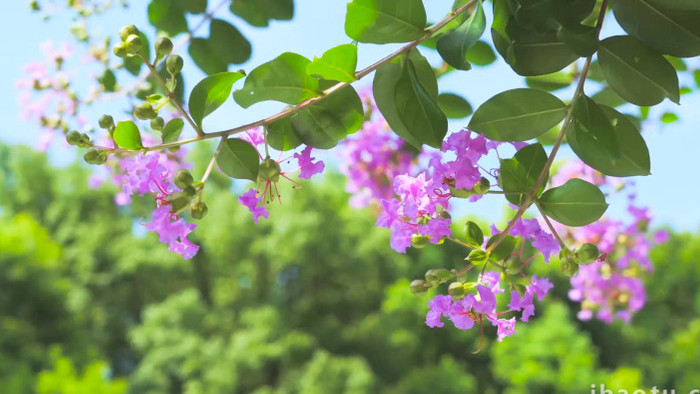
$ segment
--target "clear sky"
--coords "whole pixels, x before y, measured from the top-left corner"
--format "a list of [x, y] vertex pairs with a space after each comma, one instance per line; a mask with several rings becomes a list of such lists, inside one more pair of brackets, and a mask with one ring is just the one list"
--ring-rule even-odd
[[[650, 206], [655, 214], [655, 225], [672, 225], [676, 229], [695, 230], [700, 229], [700, 208], [696, 197], [699, 193], [696, 153], [700, 143], [700, 94], [682, 96], [680, 108], [666, 101], [655, 108], [651, 118], [675, 107], [682, 121], [668, 125], [652, 122], [645, 123], [644, 136], [651, 152], [653, 176], [636, 178], [639, 203]], [[4, 6], [6, 16], [0, 27], [3, 56], [0, 65], [0, 105], [3, 121], [0, 139], [6, 142], [31, 144], [38, 136], [38, 126], [20, 119], [14, 80], [22, 76], [22, 65], [40, 58], [39, 44], [48, 39], [55, 41], [70, 40], [67, 26], [71, 20], [64, 14], [44, 23], [39, 16], [30, 12], [27, 1], [8, 1]], [[346, 0], [296, 0], [296, 18], [291, 22], [274, 22], [269, 29], [252, 28], [227, 12], [222, 13], [224, 19], [230, 20], [253, 42], [253, 56], [250, 62], [239, 67], [250, 71], [254, 66], [269, 60], [285, 51], [293, 51], [308, 57], [320, 56], [324, 50], [351, 41], [344, 35], [343, 22]], [[522, 80], [500, 61], [498, 65], [450, 75], [440, 80], [441, 90], [455, 92], [467, 97], [475, 108], [486, 99], [503, 90], [523, 86]], [[275, 103], [261, 103], [244, 112], [231, 103], [229, 109], [221, 110], [205, 122], [205, 128], [213, 130], [239, 124], [272, 114], [282, 106]], [[92, 22], [92, 27], [98, 32], [115, 37], [118, 30], [122, 25], [133, 23], [139, 26], [146, 26], [146, 0], [131, 0], [131, 10], [115, 12]], [[463, 207], [481, 216], [499, 218], [502, 212], [502, 199], [488, 197], [486, 202]], [[389, 53], [393, 46], [360, 45], [360, 67], [366, 66]], [[430, 0], [425, 2], [429, 7], [429, 20], [438, 21], [450, 7], [452, 0]], [[58, 146], [51, 151], [52, 160], [60, 165], [73, 156], [63, 148]], [[185, 73], [191, 82], [203, 75], [191, 64], [186, 64]], [[614, 202], [608, 214], [619, 215], [623, 204]], [[450, 130], [456, 130], [464, 125], [460, 122], [453, 122]], [[603, 34], [615, 34], [618, 30], [612, 25]], [[564, 150], [561, 157], [572, 156], [568, 150]], [[432, 53], [428, 58], [436, 63], [437, 57]], [[110, 110], [115, 114], [124, 108], [120, 107]], [[144, 29], [153, 38], [155, 31]]]

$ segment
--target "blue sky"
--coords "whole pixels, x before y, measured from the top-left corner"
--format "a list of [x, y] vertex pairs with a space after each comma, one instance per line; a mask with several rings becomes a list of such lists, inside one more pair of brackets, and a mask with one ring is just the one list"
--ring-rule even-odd
[[[651, 155], [653, 176], [636, 178], [639, 203], [650, 206], [655, 214], [655, 224], [672, 226], [677, 229], [696, 230], [700, 227], [700, 211], [696, 196], [700, 190], [696, 178], [694, 159], [700, 140], [700, 94], [682, 96], [680, 108], [667, 101], [655, 108], [651, 118], [673, 108], [681, 115], [681, 121], [670, 125], [651, 122], [645, 125], [644, 133]], [[48, 22], [43, 22], [39, 16], [30, 12], [27, 1], [11, 1], [4, 5], [6, 18], [0, 28], [4, 61], [0, 63], [0, 109], [3, 119], [3, 127], [0, 131], [0, 139], [6, 142], [32, 144], [39, 132], [37, 125], [20, 120], [14, 80], [22, 76], [22, 65], [40, 58], [39, 44], [50, 38], [55, 42], [70, 39], [67, 27], [70, 21], [65, 13]], [[254, 51], [251, 61], [239, 67], [249, 71], [255, 66], [269, 60], [285, 51], [296, 52], [308, 57], [320, 56], [324, 50], [350, 41], [344, 34], [342, 23], [346, 0], [296, 0], [296, 18], [291, 22], [274, 22], [269, 29], [252, 28], [227, 12], [222, 13], [224, 19], [231, 20], [253, 43]], [[523, 86], [522, 79], [513, 73], [502, 61], [497, 65], [449, 75], [440, 80], [441, 90], [455, 92], [467, 97], [474, 107], [502, 90]], [[239, 124], [272, 114], [283, 107], [275, 103], [261, 103], [244, 112], [232, 103], [205, 121], [205, 129], [213, 130]], [[131, 0], [131, 10], [120, 10], [92, 22], [92, 26], [99, 34], [115, 36], [121, 25], [132, 23], [146, 27], [145, 0]], [[502, 213], [502, 199], [496, 197], [480, 203], [467, 205], [462, 210], [487, 218], [500, 218]], [[393, 46], [360, 45], [359, 67], [365, 66], [383, 57], [392, 50]], [[449, 8], [453, 0], [429, 0], [429, 20], [437, 21]], [[52, 160], [60, 165], [73, 158], [72, 154], [59, 147], [51, 151]], [[185, 65], [185, 74], [191, 82], [203, 76], [191, 63]], [[621, 215], [622, 201], [613, 201], [608, 214]], [[618, 30], [611, 22], [603, 35], [617, 34]], [[463, 122], [453, 122], [450, 128], [457, 131]], [[110, 110], [114, 115], [123, 110], [121, 106]], [[569, 150], [563, 150], [561, 157], [571, 157]], [[427, 53], [430, 60], [437, 62], [437, 56]], [[153, 38], [155, 31], [143, 29]]]

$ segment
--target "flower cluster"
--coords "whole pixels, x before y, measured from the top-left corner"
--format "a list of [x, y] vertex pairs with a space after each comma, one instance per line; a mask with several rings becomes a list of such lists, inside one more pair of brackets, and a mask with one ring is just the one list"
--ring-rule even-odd
[[[277, 188], [277, 183], [281, 177], [297, 185], [298, 183], [290, 178], [288, 174], [299, 171], [298, 177], [302, 179], [309, 179], [314, 175], [321, 173], [325, 168], [324, 162], [312, 157], [312, 146], [307, 146], [299, 152], [295, 153], [290, 158], [282, 159], [282, 151], [277, 160], [272, 159], [267, 155], [263, 155], [258, 147], [265, 144], [265, 137], [263, 129], [248, 130], [241, 139], [251, 144], [256, 150], [259, 157], [262, 161], [258, 178], [258, 189], [252, 188], [240, 196], [238, 202], [248, 208], [252, 214], [256, 225], [260, 217], [268, 218], [269, 214], [263, 202], [269, 203], [277, 198], [281, 203], [281, 197]], [[281, 171], [281, 163], [285, 162], [289, 163], [291, 158], [296, 159], [298, 166], [291, 170]]]
[[521, 312], [520, 320], [527, 323], [529, 318], [534, 315], [535, 308], [533, 303], [536, 296], [540, 302], [553, 286], [547, 278], [538, 278], [534, 274], [523, 294], [515, 290], [511, 292], [511, 300], [507, 308], [499, 312], [497, 302], [496, 294], [505, 292], [500, 285], [501, 275], [493, 270], [481, 275], [476, 285], [476, 294], [470, 293], [460, 300], [454, 300], [452, 296], [446, 295], [435, 296], [428, 304], [430, 309], [426, 316], [426, 325], [431, 328], [444, 326], [442, 317], [449, 319], [456, 328], [463, 330], [471, 329], [477, 323], [483, 325], [484, 319], [488, 320], [493, 326], [497, 327], [497, 336], [498, 342], [516, 333], [516, 317], [506, 318], [500, 318], [500, 316], [511, 312]]
[[[634, 313], [642, 309], [646, 301], [646, 293], [643, 280], [647, 274], [653, 272], [653, 267], [648, 255], [653, 245], [667, 241], [668, 234], [662, 230], [650, 235], [648, 229], [651, 216], [649, 208], [637, 207], [633, 194], [628, 196], [628, 212], [632, 220], [628, 223], [612, 218], [603, 218], [596, 222], [586, 226], [574, 229], [556, 224], [557, 231], [568, 241], [579, 244], [586, 243], [596, 244], [602, 254], [598, 260], [588, 265], [580, 266], [578, 273], [570, 279], [572, 288], [569, 292], [570, 299], [581, 303], [581, 309], [578, 313], [579, 320], [589, 320], [594, 317], [610, 324], [617, 318], [629, 323]], [[559, 181], [565, 182], [567, 177], [584, 176], [598, 185], [608, 187], [614, 191], [623, 189], [626, 185], [621, 179], [606, 177], [582, 163], [575, 161], [565, 165], [566, 171], [559, 174]]]
[[122, 173], [115, 176], [115, 180], [121, 183], [122, 191], [116, 199], [117, 204], [129, 204], [132, 195], [136, 194], [140, 195], [151, 194], [155, 196], [157, 205], [150, 223], [146, 224], [147, 230], [159, 233], [160, 241], [169, 245], [169, 250], [182, 255], [186, 259], [192, 258], [200, 248], [187, 239], [187, 235], [195, 228], [196, 224], [188, 224], [173, 211], [169, 197], [181, 191], [181, 190], [171, 183], [173, 173], [172, 162], [165, 154], [157, 152], [148, 152], [143, 154], [138, 154], [134, 156], [121, 159], [119, 163]]

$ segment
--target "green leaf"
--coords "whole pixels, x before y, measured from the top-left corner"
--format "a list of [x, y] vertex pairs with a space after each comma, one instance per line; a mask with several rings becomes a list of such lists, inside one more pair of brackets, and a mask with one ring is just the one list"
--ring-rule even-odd
[[206, 12], [208, 0], [181, 0], [183, 5], [183, 9], [188, 12], [194, 14], [200, 14]]
[[477, 41], [469, 50], [466, 55], [466, 60], [470, 63], [479, 66], [486, 66], [491, 64], [496, 61], [496, 56], [493, 50], [490, 45], [482, 41]]
[[437, 48], [438, 52], [445, 61], [454, 68], [462, 70], [468, 70], [472, 67], [466, 59], [469, 50], [479, 39], [485, 31], [486, 21], [481, 1], [477, 1], [476, 7], [470, 16], [461, 26], [451, 33], [439, 39], [437, 43]]
[[200, 126], [203, 119], [222, 105], [230, 95], [234, 83], [246, 75], [240, 70], [239, 72], [225, 72], [211, 75], [205, 78], [194, 87], [189, 98], [189, 107], [191, 115], [196, 124]]
[[[500, 261], [505, 259], [511, 256], [517, 244], [517, 239], [509, 234], [506, 234], [497, 246], [492, 250], [490, 254], [490, 258], [494, 261]], [[501, 237], [498, 234], [494, 234], [487, 243], [486, 248], [488, 248], [495, 243], [496, 239]]]
[[692, 57], [700, 55], [700, 6], [694, 10], [674, 10], [667, 8], [666, 4], [672, 4], [672, 0], [657, 4], [650, 0], [617, 0], [611, 3], [613, 11], [618, 22], [627, 33], [637, 38], [652, 48], [662, 53], [680, 57]]
[[469, 124], [469, 129], [484, 135], [488, 138], [499, 141], [524, 141], [535, 138], [544, 133], [563, 120], [566, 114], [566, 105], [556, 97], [544, 91], [533, 89], [514, 89], [500, 93], [483, 103], [475, 112]]
[[152, 0], [149, 4], [147, 8], [149, 23], [159, 30], [166, 32], [169, 36], [174, 36], [188, 31], [188, 25], [185, 16], [185, 11], [181, 3], [177, 1], [167, 0]]
[[565, 225], [574, 227], [587, 225], [596, 221], [601, 217], [608, 207], [603, 194], [596, 186], [580, 179], [572, 179], [561, 186], [547, 190], [539, 199], [537, 203], [545, 214], [556, 221]]
[[[547, 161], [547, 155], [542, 145], [538, 143], [523, 147], [510, 159], [502, 159], [500, 168], [499, 183], [505, 193], [506, 199], [513, 204], [520, 206], [526, 198], [528, 193], [534, 186], [544, 168]], [[538, 195], [543, 191], [548, 177], [547, 176], [538, 191]]]
[[576, 77], [571, 73], [557, 72], [555, 73], [537, 76], [526, 77], [525, 81], [528, 87], [541, 90], [552, 91], [569, 87]]
[[[299, 142], [321, 149], [330, 149], [349, 134], [355, 132], [360, 129], [364, 121], [364, 114], [361, 100], [354, 89], [349, 85], [339, 91], [301, 110], [287, 118], [269, 125], [267, 135], [272, 137], [274, 143], [273, 148], [287, 150], [299, 145]], [[331, 81], [324, 81], [327, 85]]]
[[422, 37], [427, 21], [425, 9], [421, 0], [353, 0], [347, 7], [347, 13], [345, 23], [345, 32], [351, 38], [359, 42], [380, 44], [391, 43], [401, 43], [415, 40]]
[[294, 15], [294, 4], [293, 0], [233, 0], [230, 8], [231, 12], [240, 17], [253, 26], [260, 27], [267, 27], [270, 20], [291, 20]]
[[700, 0], [649, 0], [652, 4], [663, 7], [676, 10], [700, 10]]
[[621, 98], [614, 90], [606, 86], [591, 97], [595, 102], [602, 105], [606, 105], [612, 107], [618, 107], [628, 103], [625, 99]]
[[350, 44], [344, 44], [328, 50], [323, 54], [321, 58], [314, 58], [313, 62], [307, 66], [307, 74], [311, 76], [318, 76], [325, 79], [343, 82], [352, 82], [356, 80], [355, 76], [355, 72], [357, 64], [357, 46]]
[[215, 56], [220, 59], [223, 63], [230, 64], [240, 64], [244, 63], [250, 59], [252, 49], [250, 43], [235, 26], [225, 21], [218, 19], [213, 19], [210, 24], [210, 33], [208, 41], [208, 46], [210, 51], [209, 56]]
[[695, 69], [693, 73], [693, 77], [695, 81], [697, 87], [700, 88], [700, 69]]
[[164, 127], [162, 133], [162, 143], [168, 143], [177, 141], [184, 127], [184, 120], [180, 118], [176, 118], [169, 121]]
[[567, 130], [567, 140], [572, 149], [586, 164], [606, 175], [621, 177], [643, 175], [650, 175], [650, 158], [648, 148], [642, 136], [628, 117], [607, 106], [601, 106], [600, 109], [609, 120], [613, 128], [613, 135], [619, 147], [619, 155], [613, 155], [589, 132], [579, 127], [576, 123]]
[[201, 70], [208, 74], [213, 74], [227, 71], [229, 64], [242, 64], [250, 59], [252, 49], [250, 43], [237, 28], [225, 21], [214, 19], [210, 25], [210, 29], [209, 38], [205, 39], [201, 38], [193, 38], [188, 48], [188, 52], [194, 61]]
[[394, 98], [397, 111], [402, 123], [407, 126], [409, 132], [421, 145], [425, 144], [439, 149], [446, 134], [448, 126], [446, 116], [419, 81], [413, 64], [409, 61], [403, 68], [403, 72], [394, 89]]
[[318, 79], [307, 75], [306, 70], [311, 61], [300, 55], [287, 52], [274, 59], [255, 68], [246, 79], [243, 88], [234, 92], [233, 96], [236, 102], [243, 107], [247, 108], [256, 103], [268, 100], [280, 101], [289, 104], [297, 104], [307, 99], [320, 96]]
[[679, 119], [678, 115], [674, 113], [670, 112], [664, 112], [666, 113], [662, 114], [661, 119], [662, 123], [667, 124], [673, 123], [678, 121]]
[[555, 18], [563, 25], [566, 26], [576, 25], [585, 20], [591, 14], [594, 9], [596, 4], [596, 0], [552, 0], [553, 14]]
[[237, 138], [229, 138], [226, 141], [216, 159], [217, 164], [223, 173], [233, 178], [240, 179], [248, 179], [253, 181], [257, 181], [260, 161], [257, 151], [250, 143]]
[[600, 67], [610, 87], [623, 98], [631, 103], [641, 106], [652, 106], [657, 104], [667, 97], [677, 104], [680, 98], [678, 78], [675, 71], [669, 62], [661, 55], [653, 51], [636, 39], [628, 36], [614, 36], [601, 41], [598, 55]]
[[121, 147], [130, 150], [138, 150], [143, 148], [140, 132], [138, 126], [132, 121], [120, 121], [117, 125], [113, 133], [114, 142]]
[[464, 118], [472, 114], [473, 110], [470, 104], [462, 97], [451, 93], [443, 93], [438, 96], [438, 105], [448, 118], [455, 119], [459, 119]]
[[[395, 89], [403, 74], [403, 69], [406, 65], [402, 64], [405, 57], [394, 59], [395, 60], [378, 69], [375, 75], [373, 87], [374, 98], [379, 109], [394, 132], [414, 147], [418, 147], [422, 145], [421, 139], [417, 137], [425, 134], [427, 130], [419, 130], [413, 125], [405, 125], [395, 99]], [[438, 96], [437, 80], [432, 68], [425, 58], [415, 49], [409, 54], [408, 59], [405, 63], [412, 63], [418, 81], [432, 102], [437, 102]]]
[[465, 240], [468, 245], [475, 248], [479, 248], [483, 245], [484, 239], [483, 233], [479, 226], [475, 222], [471, 221], [466, 221], [466, 235]]
[[557, 37], [563, 42], [575, 53], [579, 56], [586, 57], [591, 55], [597, 51], [599, 44], [595, 28], [591, 26], [581, 25], [564, 26], [557, 34]]
[[582, 94], [579, 98], [573, 113], [573, 126], [568, 130], [572, 130], [572, 135], [582, 136], [585, 135], [587, 139], [595, 141], [596, 147], [602, 150], [614, 159], [620, 158], [620, 145], [616, 138], [614, 129], [611, 122], [601, 108], [591, 99]]

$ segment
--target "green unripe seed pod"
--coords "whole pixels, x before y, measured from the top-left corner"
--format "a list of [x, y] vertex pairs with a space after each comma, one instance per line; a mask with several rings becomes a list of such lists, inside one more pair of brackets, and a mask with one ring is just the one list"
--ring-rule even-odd
[[572, 277], [578, 273], [579, 269], [579, 265], [572, 259], [567, 259], [562, 261], [561, 266], [562, 272], [565, 276], [570, 277]]
[[189, 171], [184, 169], [180, 169], [182, 170], [177, 171], [173, 179], [176, 186], [181, 189], [184, 189], [192, 185], [194, 181], [193, 177]]
[[125, 42], [126, 50], [128, 54], [134, 55], [138, 53], [142, 50], [142, 41], [140, 35], [133, 34], [128, 36]]
[[428, 245], [429, 243], [429, 239], [425, 236], [423, 236], [419, 234], [412, 234], [411, 237], [411, 246], [417, 249], [421, 249]]
[[132, 35], [140, 35], [140, 31], [138, 29], [135, 25], [129, 25], [122, 27], [119, 32], [119, 35], [122, 41], [126, 41], [129, 36]]
[[517, 256], [512, 256], [507, 259], [506, 259], [505, 263], [506, 273], [510, 275], [514, 275], [520, 273], [523, 267], [523, 263], [521, 259]]
[[575, 255], [578, 264], [586, 265], [590, 264], [594, 262], [599, 258], [600, 252], [597, 246], [591, 243], [587, 243], [582, 245], [576, 250]]
[[179, 214], [181, 212], [186, 208], [187, 208], [190, 203], [190, 197], [184, 192], [178, 192], [167, 195], [167, 199], [170, 203], [171, 208], [171, 212], [175, 214]]
[[113, 117], [109, 115], [104, 115], [99, 119], [98, 123], [101, 129], [103, 129], [110, 130], [115, 127]]
[[69, 144], [74, 146], [77, 145], [81, 144], [81, 134], [77, 131], [74, 130], [69, 132], [66, 136], [66, 140]]
[[78, 144], [82, 147], [88, 147], [92, 146], [91, 140], [89, 136], [85, 133], [82, 133], [80, 136], [80, 144]]
[[467, 292], [463, 284], [459, 282], [454, 282], [449, 285], [448, 290], [448, 294], [454, 298], [455, 299], [463, 299]]
[[193, 219], [200, 220], [204, 217], [205, 217], [208, 211], [208, 209], [205, 203], [200, 201], [199, 201], [192, 203], [189, 208], [190, 210], [190, 214]]
[[431, 269], [426, 272], [425, 277], [426, 281], [430, 284], [440, 284], [445, 282], [453, 278], [454, 274], [450, 271], [445, 269]]
[[128, 56], [128, 51], [127, 53], [126, 45], [123, 43], [117, 43], [113, 48], [113, 52], [115, 56], [122, 58], [124, 58]]
[[155, 117], [157, 118], [151, 120], [150, 125], [153, 130], [161, 131], [164, 129], [165, 123], [163, 118], [161, 117]]
[[269, 181], [275, 183], [279, 181], [281, 171], [280, 164], [268, 157], [260, 163], [258, 177], [259, 182], [264, 182]]
[[159, 37], [156, 41], [154, 45], [157, 57], [161, 58], [165, 56], [170, 54], [173, 48], [173, 43], [169, 38], [165, 37]]
[[197, 191], [193, 186], [188, 186], [184, 188], [183, 189], [183, 193], [189, 197], [191, 198], [195, 196]]
[[513, 289], [521, 294], [526, 294], [524, 293], [528, 290], [527, 289], [524, 285], [520, 284], [513, 284], [512, 287]]
[[94, 149], [90, 149], [85, 153], [83, 157], [86, 163], [91, 164], [100, 164], [100, 153], [98, 150]]
[[426, 281], [421, 279], [418, 279], [411, 282], [410, 287], [411, 293], [415, 295], [423, 295], [427, 293], [427, 292], [431, 287]]
[[154, 119], [158, 116], [156, 112], [153, 108], [150, 103], [144, 102], [134, 108], [134, 115], [139, 119], [145, 120]]
[[184, 64], [183, 60], [181, 56], [174, 54], [176, 55], [171, 55], [167, 57], [166, 64], [166, 68], [168, 72], [172, 75], [175, 75], [179, 73], [182, 69]]

